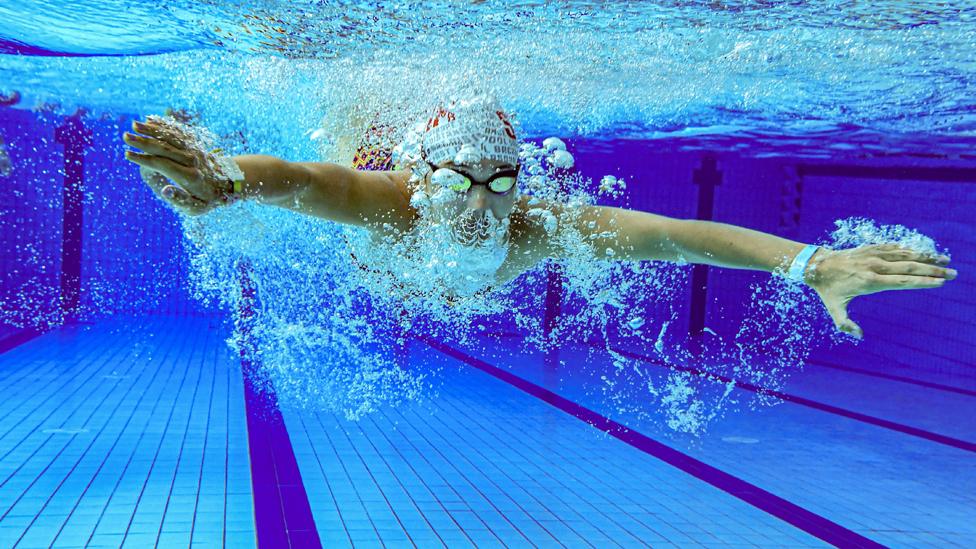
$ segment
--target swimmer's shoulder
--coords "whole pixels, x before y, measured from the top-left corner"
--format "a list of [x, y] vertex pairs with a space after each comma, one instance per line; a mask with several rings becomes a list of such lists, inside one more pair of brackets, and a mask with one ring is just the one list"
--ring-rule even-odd
[[505, 261], [499, 268], [496, 278], [500, 284], [504, 284], [537, 265], [541, 261], [549, 256], [550, 244], [548, 235], [537, 217], [529, 216], [527, 211], [539, 205], [528, 206], [528, 201], [532, 198], [528, 196], [522, 196], [518, 200], [509, 218], [510, 248]]
[[534, 197], [523, 195], [518, 198], [510, 216], [510, 231], [512, 244], [528, 247], [542, 243], [548, 238], [544, 226], [538, 216], [530, 216], [529, 211], [536, 208], [551, 209], [551, 205], [548, 201], [540, 200], [533, 204], [528, 204]]
[[412, 175], [411, 170], [393, 170], [395, 171], [388, 172], [393, 183], [400, 194], [408, 205], [409, 205], [413, 193], [413, 189], [409, 182]]
[[395, 170], [393, 171], [357, 171], [356, 186], [360, 188], [352, 194], [359, 210], [367, 213], [365, 226], [372, 232], [388, 233], [383, 227], [392, 227], [396, 233], [407, 233], [413, 226], [419, 214], [409, 203], [413, 192], [408, 182], [412, 172], [408, 170]]

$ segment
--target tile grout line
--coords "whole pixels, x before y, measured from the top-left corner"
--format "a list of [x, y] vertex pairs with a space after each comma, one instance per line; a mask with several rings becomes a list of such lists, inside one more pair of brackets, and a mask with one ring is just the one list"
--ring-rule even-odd
[[[105, 463], [111, 455], [111, 451], [106, 454], [105, 458], [90, 478], [84, 489], [79, 495], [68, 515], [62, 523], [55, 540], [60, 536], [66, 526], [70, 523], [78, 508], [82, 503], [104, 467]], [[111, 494], [106, 500], [95, 522], [92, 526], [92, 535], [97, 529], [106, 511], [111, 505], [114, 497], [136, 453], [134, 449], [119, 475], [118, 479], [112, 489]], [[155, 381], [155, 373], [139, 399], [140, 403], [146, 399], [147, 392], [151, 387], [156, 394], [152, 405], [154, 411], [161, 399], [162, 391], [158, 391], [158, 388], [152, 386]], [[133, 362], [141, 357], [139, 354], [126, 359]], [[164, 382], [168, 382], [172, 377], [171, 371]], [[145, 425], [140, 435], [140, 442], [145, 431]], [[118, 433], [120, 437], [124, 434], [124, 429]], [[152, 357], [152, 349], [147, 354]], [[123, 532], [123, 541], [124, 539], [127, 532]], [[164, 357], [169, 356], [167, 351]], [[133, 515], [136, 510], [133, 506]]]
[[[53, 433], [49, 433], [38, 446], [26, 459], [22, 461], [19, 467], [11, 472], [9, 476], [0, 483], [0, 488], [13, 479], [21, 471], [31, 463], [42, 449], [50, 442], [52, 447], [56, 448], [58, 444], [57, 438]], [[7, 510], [0, 514], [0, 520], [7, 516], [18, 503], [54, 463], [50, 462], [38, 473], [34, 475], [34, 479]], [[9, 455], [39, 429], [54, 413], [47, 416], [35, 425], [32, 430], [7, 452], [3, 457]], [[61, 420], [62, 428], [76, 411], [83, 409], [84, 402], [80, 402], [74, 409], [69, 412], [67, 417]], [[73, 434], [69, 440], [63, 442], [61, 449], [57, 451], [56, 459], [69, 446], [76, 436]], [[99, 365], [91, 375], [93, 376], [104, 367], [106, 361], [100, 360]], [[112, 396], [111, 389], [102, 397], [101, 404], [106, 401]], [[91, 412], [82, 424], [87, 424], [98, 410]], [[95, 388], [89, 396], [99, 394], [99, 389]], [[121, 382], [117, 380], [113, 388]], [[85, 386], [81, 385], [78, 390]]]
[[302, 426], [305, 439], [306, 438], [310, 450], [315, 459], [332, 501], [339, 519], [343, 526], [343, 530], [350, 545], [352, 545], [353, 541], [339, 505], [339, 501], [336, 497], [332, 484], [329, 480], [317, 447], [313, 441], [304, 417], [298, 418]]
[[[47, 497], [42, 505], [36, 512], [34, 517], [27, 526], [15, 546], [23, 541], [24, 537], [28, 535], [38, 520], [54, 499], [58, 496], [58, 492], [65, 484], [81, 463], [85, 461], [88, 451], [96, 445], [108, 426], [112, 424], [111, 419], [115, 417], [119, 407], [126, 398], [122, 397], [115, 407], [102, 426], [84, 448], [77, 457], [72, 457], [70, 452], [65, 456], [65, 452], [78, 440], [75, 433], [57, 453], [48, 465], [40, 473], [36, 475], [34, 480], [21, 496], [22, 499], [30, 490], [32, 486], [48, 473], [51, 467], [61, 460], [67, 460], [76, 459], [74, 464], [67, 473], [57, 472], [57, 468], [51, 472], [51, 476], [56, 478], [60, 474], [64, 475], [58, 484]], [[103, 399], [98, 407], [81, 424], [87, 426], [97, 414], [97, 409], [114, 395], [122, 378], [121, 378], [112, 389]], [[109, 365], [108, 361], [104, 361], [99, 371]], [[116, 436], [116, 444], [121, 437], [121, 431]], [[77, 408], [69, 417], [73, 416], [81, 408]], [[128, 425], [128, 421], [124, 424], [123, 429]], [[142, 375], [138, 373], [136, 380]], [[48, 439], [42, 445], [48, 444]], [[77, 444], [82, 445], [83, 441]]]
[[[465, 536], [470, 543], [477, 545], [477, 541], [471, 538], [469, 534], [462, 524], [460, 524], [452, 513], [445, 505], [441, 498], [436, 494], [436, 490], [431, 488], [431, 484], [421, 479], [421, 483], [426, 491], [440, 507], [440, 510], [445, 513]], [[427, 457], [422, 453], [413, 440], [408, 440], [407, 442], [413, 450], [417, 452], [420, 459], [423, 459], [429, 469], [435, 471], [437, 475], [454, 493], [454, 495], [463, 500], [462, 494], [457, 491], [457, 487], [453, 486]], [[444, 456], [443, 449], [433, 442], [429, 440], [428, 435], [412, 426], [405, 422], [401, 428], [398, 423], [398, 429], [405, 433], [409, 432], [408, 429], [414, 429], [417, 435], [430, 445], [441, 458], [446, 460], [446, 456]], [[374, 428], [375, 426], [392, 449], [402, 458], [402, 447], [398, 447], [380, 427], [376, 422], [374, 418], [370, 418]], [[443, 544], [450, 546], [430, 521], [429, 517], [421, 510], [421, 514]], [[463, 473], [460, 468], [455, 468], [460, 476], [476, 491], [483, 496], [481, 491], [476, 484]], [[406, 466], [410, 468], [411, 472], [421, 478], [416, 469], [408, 460], [404, 459]], [[509, 522], [525, 539], [528, 544], [532, 541], [515, 525], [509, 521]], [[504, 544], [503, 540], [498, 539], [496, 533], [485, 523], [486, 528], [494, 534], [499, 542]], [[363, 430], [364, 437], [372, 444], [373, 443]], [[389, 417], [385, 410], [382, 413], [385, 418]], [[393, 467], [387, 464], [391, 471], [394, 471]], [[432, 431], [428, 426], [428, 433]], [[496, 511], [501, 512], [496, 506]]]
[[211, 430], [210, 425], [213, 418], [214, 406], [214, 398], [218, 374], [216, 355], [210, 360], [207, 358], [210, 353], [210, 347], [209, 342], [205, 347], [206, 351], [201, 359], [201, 364], [212, 362], [212, 371], [210, 377], [210, 384], [209, 399], [207, 407], [207, 417], [205, 426], [203, 430], [203, 434], [202, 446], [200, 456], [200, 466], [197, 478], [196, 493], [194, 503], [194, 511], [190, 531], [190, 542], [192, 547], [194, 535], [199, 527], [198, 520], [201, 512], [200, 507], [200, 496], [205, 484], [205, 475], [207, 463], [207, 450]]
[[[653, 530], [650, 525], [635, 517], [631, 517], [622, 509], [621, 504], [636, 503], [624, 494], [615, 493], [611, 498], [604, 492], [604, 501], [596, 503], [589, 501], [585, 503], [591, 507], [588, 511], [604, 517], [623, 532], [630, 536], [639, 543], [645, 542], [638, 533], [631, 531], [634, 525], [618, 518], [626, 516], [632, 521], [641, 527]], [[548, 478], [558, 483], [560, 488], [568, 491], [572, 488], [561, 479], [568, 478], [574, 478], [571, 472], [564, 468], [563, 464], [553, 464], [552, 469], [543, 472], [543, 476]], [[514, 455], [518, 455], [524, 459], [530, 460], [533, 453], [544, 459], [548, 459], [537, 449], [528, 450], [529, 446], [521, 447], [514, 446], [508, 442], [502, 442]], [[464, 417], [473, 425], [483, 426], [481, 419], [463, 409], [459, 409], [458, 414], [465, 414]], [[586, 541], [583, 535], [568, 524], [569, 530]], [[549, 509], [547, 505], [540, 501], [546, 510], [555, 516], [559, 510]], [[612, 534], [597, 527], [598, 531], [612, 539]], [[597, 465], [594, 469], [606, 472]], [[483, 444], [485, 439], [481, 439]], [[577, 508], [578, 513], [581, 508]]]
[[[613, 509], [601, 509], [599, 505], [595, 505], [591, 502], [587, 502], [592, 508], [592, 512], [604, 516], [617, 527], [638, 542], [642, 541], [640, 537], [627, 529], [626, 526], [614, 518], [615, 513]], [[522, 450], [506, 442], [502, 442], [514, 455], [518, 455], [523, 458], [527, 457]], [[532, 496], [543, 508], [547, 512], [555, 516], [557, 511], [549, 508], [545, 501], [537, 497], [533, 494]], [[555, 539], [557, 543], [563, 543], [539, 521], [533, 518], [534, 522], [543, 530]], [[554, 481], [559, 482], [559, 478], [544, 471], [544, 475]], [[615, 502], [608, 500], [605, 504], [612, 507], [616, 507], [616, 511], [621, 511]], [[469, 415], [465, 416], [472, 425], [480, 425], [476, 419], [472, 419]], [[582, 535], [570, 526], [569, 529], [575, 534], [585, 540]], [[600, 532], [608, 537], [613, 537], [601, 529], [597, 528]], [[568, 489], [565, 483], [560, 482], [560, 486], [565, 489]], [[438, 409], [443, 412], [446, 410], [438, 405]], [[448, 443], [448, 446], [457, 450], [452, 444]], [[483, 445], [485, 440], [479, 439]], [[512, 481], [508, 476], [507, 480]]]

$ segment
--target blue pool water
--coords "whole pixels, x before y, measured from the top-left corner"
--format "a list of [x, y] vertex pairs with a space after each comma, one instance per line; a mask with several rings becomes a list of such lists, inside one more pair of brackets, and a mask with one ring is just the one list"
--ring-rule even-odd
[[[0, 547], [820, 547], [970, 547], [976, 537], [976, 306], [972, 281], [976, 195], [976, 89], [972, 75], [976, 9], [967, 3], [805, 2], [520, 3], [484, 2], [169, 2], [156, 6], [121, 0], [62, 3], [0, 1], [0, 184], [0, 364]], [[395, 309], [350, 267], [347, 245], [356, 235], [332, 223], [245, 202], [187, 221], [163, 206], [124, 158], [120, 136], [134, 120], [175, 108], [212, 131], [227, 152], [272, 154], [293, 161], [347, 161], [348, 147], [377, 117], [402, 126], [444, 97], [490, 91], [512, 112], [526, 144], [560, 136], [576, 162], [572, 170], [546, 172], [546, 181], [608, 206], [739, 225], [799, 241], [844, 245], [878, 238], [931, 245], [949, 254], [960, 278], [936, 290], [885, 292], [855, 299], [849, 310], [866, 334], [862, 342], [837, 334], [814, 294], [757, 272], [685, 265], [564, 260], [540, 265], [482, 303], [448, 310], [426, 303]], [[627, 183], [618, 193], [599, 189], [609, 175]]]

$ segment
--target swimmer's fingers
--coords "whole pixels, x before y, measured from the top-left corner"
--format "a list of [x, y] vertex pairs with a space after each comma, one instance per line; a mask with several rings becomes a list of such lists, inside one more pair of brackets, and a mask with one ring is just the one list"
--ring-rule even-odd
[[951, 261], [949, 257], [942, 254], [921, 252], [895, 244], [882, 244], [878, 245], [865, 246], [864, 249], [874, 255], [887, 261], [911, 261], [941, 265], [946, 265]]
[[214, 208], [216, 204], [208, 202], [192, 194], [178, 184], [174, 184], [164, 174], [146, 166], [140, 166], [140, 175], [158, 197], [179, 213], [193, 216], [205, 213]]
[[186, 137], [182, 133], [168, 126], [150, 121], [142, 122], [134, 121], [132, 125], [133, 130], [137, 133], [157, 139], [179, 149], [185, 149]]
[[196, 215], [204, 213], [210, 209], [203, 201], [194, 197], [177, 185], [172, 184], [165, 176], [146, 167], [140, 167], [140, 174], [143, 179], [160, 199], [176, 211], [190, 215]]
[[809, 284], [818, 292], [837, 330], [858, 338], [863, 337], [863, 330], [848, 316], [847, 307], [851, 300], [856, 297], [891, 290], [927, 289], [940, 287], [957, 276], [955, 271], [944, 267], [948, 257], [922, 253], [896, 245], [885, 244], [835, 251], [827, 250], [816, 269], [816, 276], [811, 277]]
[[847, 307], [850, 301], [850, 297], [846, 299], [824, 299], [824, 303], [831, 318], [837, 330], [859, 339], [863, 339], [863, 330], [859, 325], [850, 319], [847, 311]]
[[123, 135], [123, 139], [126, 144], [148, 154], [164, 157], [185, 166], [192, 167], [197, 166], [196, 157], [191, 153], [155, 138], [142, 136], [126, 132]]
[[880, 261], [872, 264], [872, 270], [881, 275], [911, 275], [919, 277], [941, 278], [947, 280], [952, 280], [958, 275], [954, 269], [950, 269], [928, 263], [916, 261]]
[[164, 187], [170, 184], [169, 180], [161, 174], [145, 167], [140, 167], [140, 175], [143, 180], [153, 191], [157, 195], [161, 196], [161, 192]]
[[868, 293], [872, 293], [889, 290], [901, 290], [918, 289], [937, 288], [943, 286], [947, 280], [946, 278], [929, 276], [897, 275], [876, 275], [872, 280], [872, 287]]
[[180, 184], [189, 184], [192, 186], [198, 183], [200, 179], [200, 172], [196, 169], [181, 165], [167, 158], [130, 151], [126, 151], [125, 158], [141, 166], [155, 171]]

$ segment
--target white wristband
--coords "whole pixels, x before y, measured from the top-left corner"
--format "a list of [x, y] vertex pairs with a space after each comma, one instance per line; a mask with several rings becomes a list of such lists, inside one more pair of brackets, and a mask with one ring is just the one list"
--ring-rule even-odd
[[786, 278], [798, 282], [803, 282], [805, 270], [811, 258], [820, 247], [816, 245], [807, 245], [794, 258], [786, 274]]

